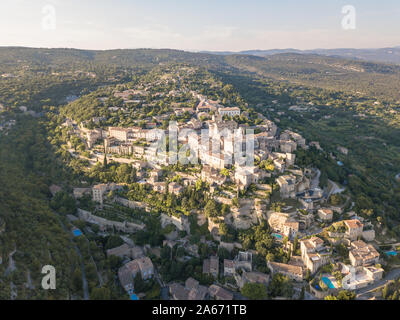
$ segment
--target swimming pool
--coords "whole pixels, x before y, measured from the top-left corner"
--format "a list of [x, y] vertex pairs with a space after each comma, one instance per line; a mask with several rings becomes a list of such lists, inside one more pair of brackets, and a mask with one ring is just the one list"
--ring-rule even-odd
[[271, 235], [280, 240], [282, 240], [283, 236], [279, 234], [275, 233], [274, 233]]
[[135, 301], [139, 300], [139, 299], [136, 294], [132, 294], [131, 296], [130, 294], [130, 300]]
[[322, 280], [325, 285], [329, 287], [327, 288], [334, 289], [335, 287], [331, 281], [328, 277], [322, 277]]
[[387, 254], [385, 255], [392, 256], [397, 256], [397, 252], [395, 251], [389, 251], [385, 252]]
[[74, 230], [73, 231], [74, 236], [78, 237], [76, 236], [81, 236], [82, 234], [82, 232], [78, 229], [76, 229]]

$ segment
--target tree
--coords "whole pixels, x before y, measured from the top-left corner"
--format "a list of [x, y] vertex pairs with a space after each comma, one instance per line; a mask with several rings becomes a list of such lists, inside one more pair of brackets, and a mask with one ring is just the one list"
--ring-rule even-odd
[[130, 182], [133, 183], [137, 182], [137, 170], [136, 168], [132, 168], [131, 173], [131, 175]]
[[298, 245], [299, 241], [298, 243], [298, 235], [296, 234], [293, 244], [293, 252], [296, 253]]
[[276, 212], [281, 212], [282, 208], [282, 205], [284, 205], [280, 202], [275, 202], [271, 203], [271, 210], [272, 210]]
[[266, 261], [269, 262], [274, 261], [275, 257], [275, 255], [271, 252], [269, 252], [266, 256]]
[[106, 153], [104, 154], [103, 167], [105, 169], [107, 169], [108, 165], [107, 161], [107, 157]]
[[304, 300], [305, 296], [305, 288], [303, 285], [301, 291], [300, 295], [299, 300]]
[[122, 239], [118, 236], [115, 235], [111, 235], [107, 240], [105, 247], [106, 250], [120, 246], [124, 243]]
[[387, 283], [382, 290], [382, 296], [385, 300], [388, 296], [389, 292], [389, 286]]
[[208, 217], [217, 217], [218, 215], [218, 210], [216, 201], [214, 199], [210, 199], [207, 203], [205, 207], [204, 208], [205, 215]]
[[347, 259], [349, 255], [349, 251], [345, 245], [344, 244], [340, 244], [336, 246], [335, 249], [339, 256], [340, 256], [344, 259]]
[[72, 278], [72, 286], [73, 288], [76, 292], [80, 292], [82, 289], [82, 274], [80, 269], [78, 267], [74, 272]]
[[225, 259], [230, 259], [230, 253], [227, 249], [223, 247], [219, 247], [218, 250], [217, 254], [221, 262], [222, 261]]
[[111, 269], [112, 270], [116, 270], [121, 266], [122, 262], [122, 258], [119, 257], [114, 255], [112, 255], [108, 257], [108, 264]]
[[184, 256], [185, 255], [185, 251], [184, 247], [181, 246], [177, 248], [176, 253], [176, 257], [179, 257], [180, 258]]
[[269, 288], [270, 294], [275, 297], [278, 296], [282, 296], [290, 298], [293, 296], [294, 291], [292, 282], [288, 277], [278, 273], [274, 275], [270, 283]]
[[221, 209], [221, 214], [222, 216], [226, 216], [230, 211], [230, 209], [228, 205], [226, 204], [222, 204]]
[[230, 176], [228, 175], [230, 174], [228, 169], [227, 168], [223, 168], [222, 170], [221, 168], [220, 174], [226, 177]]
[[252, 300], [263, 300], [267, 298], [267, 290], [265, 285], [264, 284], [254, 283], [247, 283], [242, 287], [241, 291], [242, 295]]
[[219, 229], [219, 233], [221, 236], [225, 236], [227, 235], [229, 230], [228, 231], [228, 227], [225, 223], [221, 223]]
[[145, 291], [147, 286], [146, 285], [145, 281], [143, 280], [140, 272], [138, 272], [134, 278], [134, 287], [136, 292], [143, 292]]
[[154, 283], [156, 284], [153, 284], [152, 288], [146, 292], [146, 296], [145, 299], [148, 300], [160, 300], [161, 289], [159, 284], [158, 283]]
[[171, 248], [169, 246], [165, 246], [161, 248], [161, 250], [160, 255], [162, 260], [164, 260], [169, 261], [171, 258]]
[[330, 199], [330, 203], [333, 205], [339, 205], [341, 202], [341, 198], [339, 194], [334, 194], [332, 195], [331, 195]]
[[355, 292], [348, 291], [346, 290], [341, 290], [337, 296], [338, 300], [353, 300], [357, 297], [356, 296]]
[[273, 172], [275, 169], [275, 167], [272, 160], [268, 159], [269, 160], [265, 160], [261, 161], [259, 167], [262, 169], [264, 169], [268, 171]]
[[91, 300], [110, 300], [111, 296], [110, 290], [109, 289], [104, 287], [98, 288], [95, 287], [91, 292], [90, 296]]
[[56, 211], [63, 214], [75, 214], [76, 210], [76, 206], [75, 199], [67, 193], [63, 191], [61, 191], [56, 194], [53, 198], [50, 203], [51, 208]]

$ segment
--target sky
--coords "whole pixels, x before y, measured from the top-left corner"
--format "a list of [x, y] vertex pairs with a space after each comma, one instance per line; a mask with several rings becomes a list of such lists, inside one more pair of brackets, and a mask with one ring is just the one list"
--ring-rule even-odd
[[[400, 46], [400, 0], [331, 0], [327, 1], [313, 0], [141, 0], [0, 0], [0, 46], [21, 46], [55, 48], [106, 49], [129, 48], [168, 48], [195, 51], [236, 51], [260, 49], [275, 49], [294, 48], [298, 49], [335, 48], [376, 48]], [[351, 12], [342, 13], [342, 8], [350, 4], [355, 10], [354, 20]], [[342, 26], [343, 19], [354, 28], [346, 29]]]

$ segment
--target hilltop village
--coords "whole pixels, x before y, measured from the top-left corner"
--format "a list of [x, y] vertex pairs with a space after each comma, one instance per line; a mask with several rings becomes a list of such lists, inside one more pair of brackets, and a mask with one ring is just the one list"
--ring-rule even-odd
[[[231, 86], [224, 86], [194, 68], [182, 67], [126, 84], [101, 88], [66, 105], [59, 115], [59, 125], [55, 128], [54, 145], [63, 143], [59, 151], [77, 176], [85, 174], [68, 192], [76, 204], [76, 212], [67, 214], [74, 236], [79, 237], [95, 234], [100, 237], [116, 237], [115, 245], [106, 250], [107, 259], [116, 259], [115, 279], [128, 296], [134, 299], [156, 298], [182, 300], [231, 299], [321, 299], [342, 295], [351, 297], [379, 283], [385, 272], [381, 252], [375, 242], [374, 225], [353, 210], [354, 202], [345, 187], [324, 177], [319, 167], [299, 165], [298, 156], [306, 157], [309, 152], [317, 153], [322, 149], [317, 141], [307, 141], [300, 134], [289, 129], [281, 130], [275, 121], [253, 110], [236, 94]], [[186, 147], [187, 155], [198, 161], [186, 163], [171, 162], [169, 127], [171, 120], [176, 124], [179, 150]], [[234, 158], [237, 148], [254, 153], [254, 164], [236, 163]], [[53, 185], [51, 189], [56, 203], [65, 191], [63, 186]], [[160, 151], [153, 143], [163, 138], [168, 146]], [[246, 150], [246, 132], [251, 132], [252, 150]], [[208, 131], [207, 142], [200, 140], [202, 129]], [[305, 103], [303, 107], [291, 106], [292, 111], [311, 107]], [[221, 147], [215, 152], [209, 147], [213, 142]], [[344, 147], [340, 153], [349, 152]]]

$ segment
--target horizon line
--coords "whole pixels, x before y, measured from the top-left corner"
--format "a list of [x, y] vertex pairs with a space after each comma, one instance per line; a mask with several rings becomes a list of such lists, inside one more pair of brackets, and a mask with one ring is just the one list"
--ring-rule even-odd
[[188, 49], [182, 49], [163, 47], [148, 47], [126, 48], [118, 48], [96, 49], [90, 49], [74, 47], [39, 47], [31, 46], [9, 45], [0, 45], [0, 48], [13, 48], [36, 49], [46, 49], [50, 50], [63, 49], [75, 50], [90, 51], [105, 51], [128, 50], [168, 50], [188, 52], [197, 53], [239, 53], [253, 51], [261, 51], [290, 50], [294, 50], [304, 52], [308, 51], [323, 50], [350, 50], [348, 49], [357, 50], [368, 50], [391, 49], [399, 49], [400, 45], [396, 45], [383, 47], [345, 47], [325, 48], [303, 49], [299, 49], [291, 47], [283, 48], [261, 49], [247, 49], [238, 51], [230, 50], [210, 50]]

